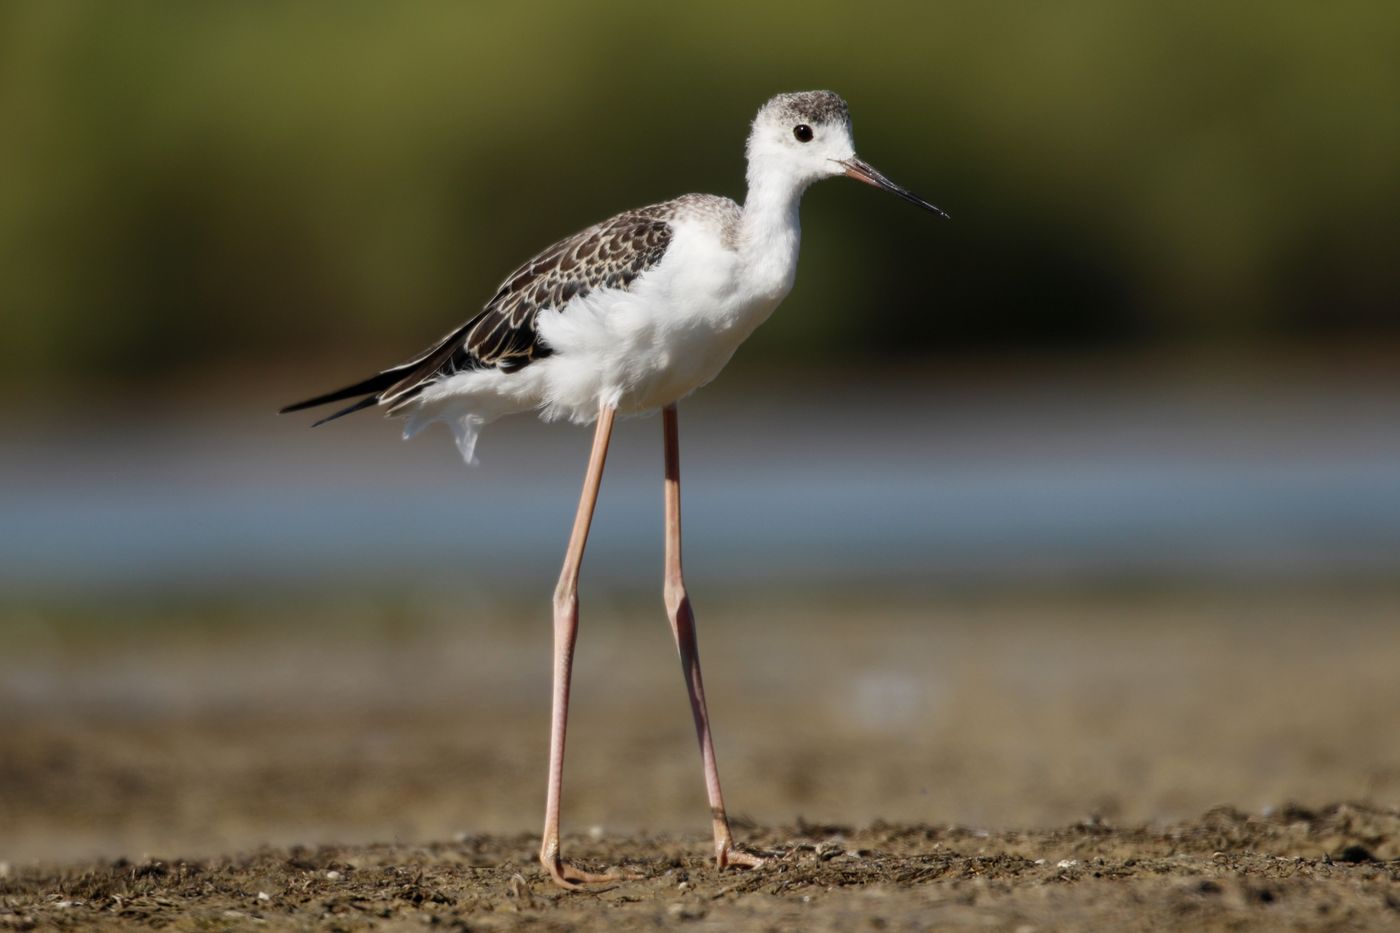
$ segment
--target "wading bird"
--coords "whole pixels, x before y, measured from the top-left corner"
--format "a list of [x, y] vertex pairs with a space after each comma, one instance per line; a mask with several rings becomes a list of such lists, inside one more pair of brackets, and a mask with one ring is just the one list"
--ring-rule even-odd
[[553, 601], [554, 627], [552, 721], [546, 809], [540, 860], [555, 883], [565, 887], [617, 878], [589, 873], [561, 860], [559, 815], [572, 662], [577, 632], [579, 572], [616, 414], [663, 411], [665, 530], [664, 599], [681, 660], [698, 739], [711, 809], [717, 865], [759, 866], [762, 859], [735, 846], [725, 814], [704, 693], [692, 610], [682, 576], [677, 401], [714, 379], [742, 342], [770, 315], [792, 288], [800, 244], [799, 204], [804, 191], [815, 181], [845, 174], [942, 216], [945, 212], [893, 182], [854, 154], [847, 103], [833, 92], [780, 93], [761, 106], [747, 140], [747, 195], [743, 207], [724, 197], [696, 193], [618, 215], [551, 246], [510, 275], [482, 310], [424, 353], [351, 386], [284, 407], [284, 413], [352, 398], [359, 400], [316, 424], [376, 405], [406, 420], [405, 437], [438, 420], [450, 426], [462, 456], [472, 463], [481, 426], [506, 414], [535, 410], [545, 418], [597, 423], [582, 493]]

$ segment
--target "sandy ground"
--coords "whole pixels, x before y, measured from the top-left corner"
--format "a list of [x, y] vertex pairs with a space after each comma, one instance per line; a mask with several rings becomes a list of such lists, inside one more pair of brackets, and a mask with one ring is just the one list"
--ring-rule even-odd
[[1400, 593], [1370, 589], [1255, 593], [792, 595], [741, 593], [709, 598], [698, 588], [702, 643], [727, 797], [740, 840], [771, 858], [760, 871], [718, 873], [705, 862], [707, 810], [681, 682], [660, 607], [586, 590], [563, 812], [567, 851], [590, 866], [618, 865], [644, 877], [585, 895], [553, 891], [534, 862], [546, 754], [549, 630], [543, 607], [483, 599], [350, 599], [334, 605], [270, 597], [219, 608], [8, 610], [0, 632], [0, 928], [130, 924], [188, 929], [269, 927], [654, 928], [683, 922], [710, 929], [1076, 929], [1091, 926], [1175, 929], [1359, 929], [1400, 925]]

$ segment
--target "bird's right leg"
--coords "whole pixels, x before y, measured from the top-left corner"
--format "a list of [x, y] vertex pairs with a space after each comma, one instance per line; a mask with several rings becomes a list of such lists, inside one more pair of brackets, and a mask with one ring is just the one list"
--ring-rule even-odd
[[764, 864], [763, 858], [738, 849], [734, 844], [723, 800], [705, 696], [693, 611], [684, 583], [681, 554], [680, 479], [677, 407], [674, 403], [663, 408], [663, 426], [665, 450], [665, 567], [664, 596], [684, 675], [702, 760], [713, 825], [716, 862], [720, 869], [733, 865], [757, 868]]
[[548, 790], [540, 860], [554, 882], [562, 887], [573, 888], [581, 884], [618, 880], [619, 876], [588, 873], [563, 862], [560, 857], [559, 826], [563, 768], [571, 675], [578, 623], [577, 585], [582, 558], [598, 494], [616, 410], [605, 405], [600, 408], [591, 452], [577, 513], [553, 602], [554, 626], [552, 715]]

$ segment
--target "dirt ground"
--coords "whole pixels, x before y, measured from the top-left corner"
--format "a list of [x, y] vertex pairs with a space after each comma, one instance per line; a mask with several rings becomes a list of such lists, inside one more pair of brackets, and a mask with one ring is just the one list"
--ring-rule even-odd
[[592, 867], [615, 866], [642, 877], [584, 893], [560, 892], [542, 881], [533, 861], [537, 837], [487, 835], [419, 846], [389, 844], [260, 850], [252, 855], [196, 860], [109, 861], [53, 871], [23, 870], [1, 882], [0, 926], [17, 929], [105, 924], [187, 929], [242, 927], [358, 929], [440, 926], [457, 929], [658, 929], [685, 922], [697, 929], [1110, 929], [1380, 929], [1400, 925], [1400, 814], [1344, 805], [1317, 812], [1293, 808], [1262, 819], [1223, 807], [1183, 824], [1153, 830], [1086, 823], [1055, 831], [990, 833], [906, 824], [879, 824], [859, 830], [838, 826], [744, 827], [753, 848], [769, 858], [759, 870], [717, 872], [701, 855], [705, 839], [616, 835], [568, 840], [577, 856]]
[[707, 812], [684, 694], [660, 606], [586, 592], [566, 774], [565, 852], [590, 867], [618, 866], [642, 877], [579, 895], [551, 889], [534, 861], [546, 755], [549, 629], [542, 608], [470, 594], [445, 599], [365, 598], [331, 605], [280, 599], [215, 608], [7, 610], [0, 640], [0, 929], [118, 926], [182, 929], [273, 928], [648, 929], [682, 924], [699, 929], [1375, 929], [1400, 927], [1400, 596], [1392, 591], [1314, 590], [1280, 593], [950, 594], [696, 597], [721, 768], [739, 840], [769, 858], [761, 870], [716, 872], [707, 861]]

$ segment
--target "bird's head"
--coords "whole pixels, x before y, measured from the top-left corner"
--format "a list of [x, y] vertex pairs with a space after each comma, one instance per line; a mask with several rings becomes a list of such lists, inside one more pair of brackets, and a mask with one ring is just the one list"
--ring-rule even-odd
[[754, 120], [747, 145], [750, 181], [766, 176], [788, 179], [800, 189], [824, 178], [845, 175], [883, 189], [925, 209], [947, 217], [945, 212], [893, 182], [855, 154], [848, 106], [840, 96], [829, 90], [778, 94], [764, 104]]

